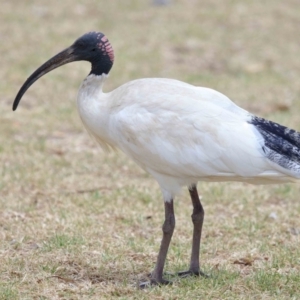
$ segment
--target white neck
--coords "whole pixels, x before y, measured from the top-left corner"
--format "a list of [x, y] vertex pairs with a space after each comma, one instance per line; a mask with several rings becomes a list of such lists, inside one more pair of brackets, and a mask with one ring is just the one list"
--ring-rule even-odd
[[78, 104], [82, 101], [86, 101], [88, 102], [90, 98], [92, 98], [102, 93], [102, 89], [105, 81], [108, 76], [107, 74], [98, 75], [90, 74], [85, 79], [82, 83], [79, 90], [78, 97]]
[[111, 101], [108, 101], [108, 94], [102, 92], [102, 89], [104, 82], [108, 76], [107, 74], [97, 75], [91, 74], [83, 81], [81, 85], [78, 93], [77, 104], [78, 111], [83, 123], [88, 131], [90, 133], [96, 138], [102, 148], [108, 149], [108, 144], [110, 144], [110, 140], [107, 134], [109, 111], [107, 104]]

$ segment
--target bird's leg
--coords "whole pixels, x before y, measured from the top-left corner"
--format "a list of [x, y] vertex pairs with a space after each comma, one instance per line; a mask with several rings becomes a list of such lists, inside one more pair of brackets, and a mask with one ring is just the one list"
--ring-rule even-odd
[[144, 282], [140, 283], [140, 288], [144, 288], [150, 285], [157, 285], [170, 284], [171, 282], [167, 280], [163, 279], [163, 271], [166, 258], [169, 246], [175, 226], [175, 219], [173, 203], [173, 198], [169, 201], [165, 201], [164, 205], [165, 209], [165, 220], [163, 226], [162, 225], [163, 236], [160, 247], [159, 253], [157, 259], [156, 265], [152, 273], [150, 282]]
[[157, 260], [155, 268], [151, 275], [151, 282], [153, 283], [157, 283], [161, 284], [166, 282], [167, 281], [162, 278], [163, 272], [163, 270], [168, 250], [175, 226], [175, 218], [173, 204], [173, 200], [169, 201], [171, 202], [166, 202], [164, 203], [165, 207], [165, 221], [162, 227], [163, 235]]
[[189, 189], [189, 191], [193, 206], [193, 212], [191, 216], [193, 224], [193, 231], [192, 250], [189, 270], [187, 271], [179, 272], [178, 275], [183, 277], [191, 275], [199, 276], [203, 276], [208, 277], [204, 273], [200, 271], [199, 254], [200, 256], [200, 243], [201, 239], [202, 227], [204, 219], [204, 210], [202, 205], [200, 201], [196, 185], [192, 185]]

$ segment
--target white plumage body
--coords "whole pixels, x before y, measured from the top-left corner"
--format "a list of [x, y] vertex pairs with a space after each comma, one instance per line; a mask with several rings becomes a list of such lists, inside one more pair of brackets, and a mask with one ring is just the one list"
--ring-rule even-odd
[[292, 181], [298, 174], [291, 170], [286, 169], [271, 161], [267, 158], [262, 148], [264, 141], [262, 136], [252, 124], [248, 123], [252, 115], [240, 108], [224, 95], [212, 89], [197, 87], [173, 79], [142, 79], [129, 82], [109, 93], [102, 93], [102, 87], [107, 75], [98, 76], [90, 75], [85, 79], [80, 88], [78, 98], [78, 109], [81, 118], [86, 127], [104, 149], [113, 148], [118, 148], [130, 157], [145, 170], [154, 176], [164, 192], [173, 196], [179, 192], [182, 186], [189, 185], [199, 181], [238, 181], [261, 184]]

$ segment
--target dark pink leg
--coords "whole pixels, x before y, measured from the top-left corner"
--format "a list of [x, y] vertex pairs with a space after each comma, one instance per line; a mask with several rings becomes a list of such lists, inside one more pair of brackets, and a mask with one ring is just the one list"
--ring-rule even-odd
[[175, 219], [173, 203], [173, 199], [170, 201], [164, 203], [165, 209], [165, 219], [164, 223], [162, 227], [163, 235], [157, 260], [156, 265], [152, 273], [150, 282], [144, 282], [140, 283], [140, 288], [144, 288], [150, 285], [158, 285], [169, 284], [172, 282], [163, 279], [163, 271], [168, 250], [173, 233], [175, 226]]
[[192, 251], [191, 255], [190, 266], [188, 271], [179, 272], [178, 275], [183, 277], [191, 275], [199, 276], [203, 276], [208, 277], [204, 273], [200, 271], [200, 265], [199, 261], [200, 251], [200, 245], [201, 239], [202, 229], [204, 218], [204, 210], [202, 205], [200, 201], [196, 185], [192, 185], [189, 189], [189, 191], [193, 206], [193, 212], [191, 216], [194, 228], [193, 229]]

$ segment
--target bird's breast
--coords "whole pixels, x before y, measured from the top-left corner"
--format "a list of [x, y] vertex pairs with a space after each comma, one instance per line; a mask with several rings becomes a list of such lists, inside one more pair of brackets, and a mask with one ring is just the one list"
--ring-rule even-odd
[[111, 138], [110, 129], [110, 124], [111, 108], [109, 102], [109, 98], [108, 94], [102, 92], [101, 81], [99, 83], [99, 78], [90, 78], [88, 77], [82, 84], [78, 94], [77, 103], [77, 107], [79, 115], [83, 123], [87, 130], [96, 140], [99, 144], [104, 150], [108, 150], [110, 148], [115, 148], [116, 146], [114, 142]]

